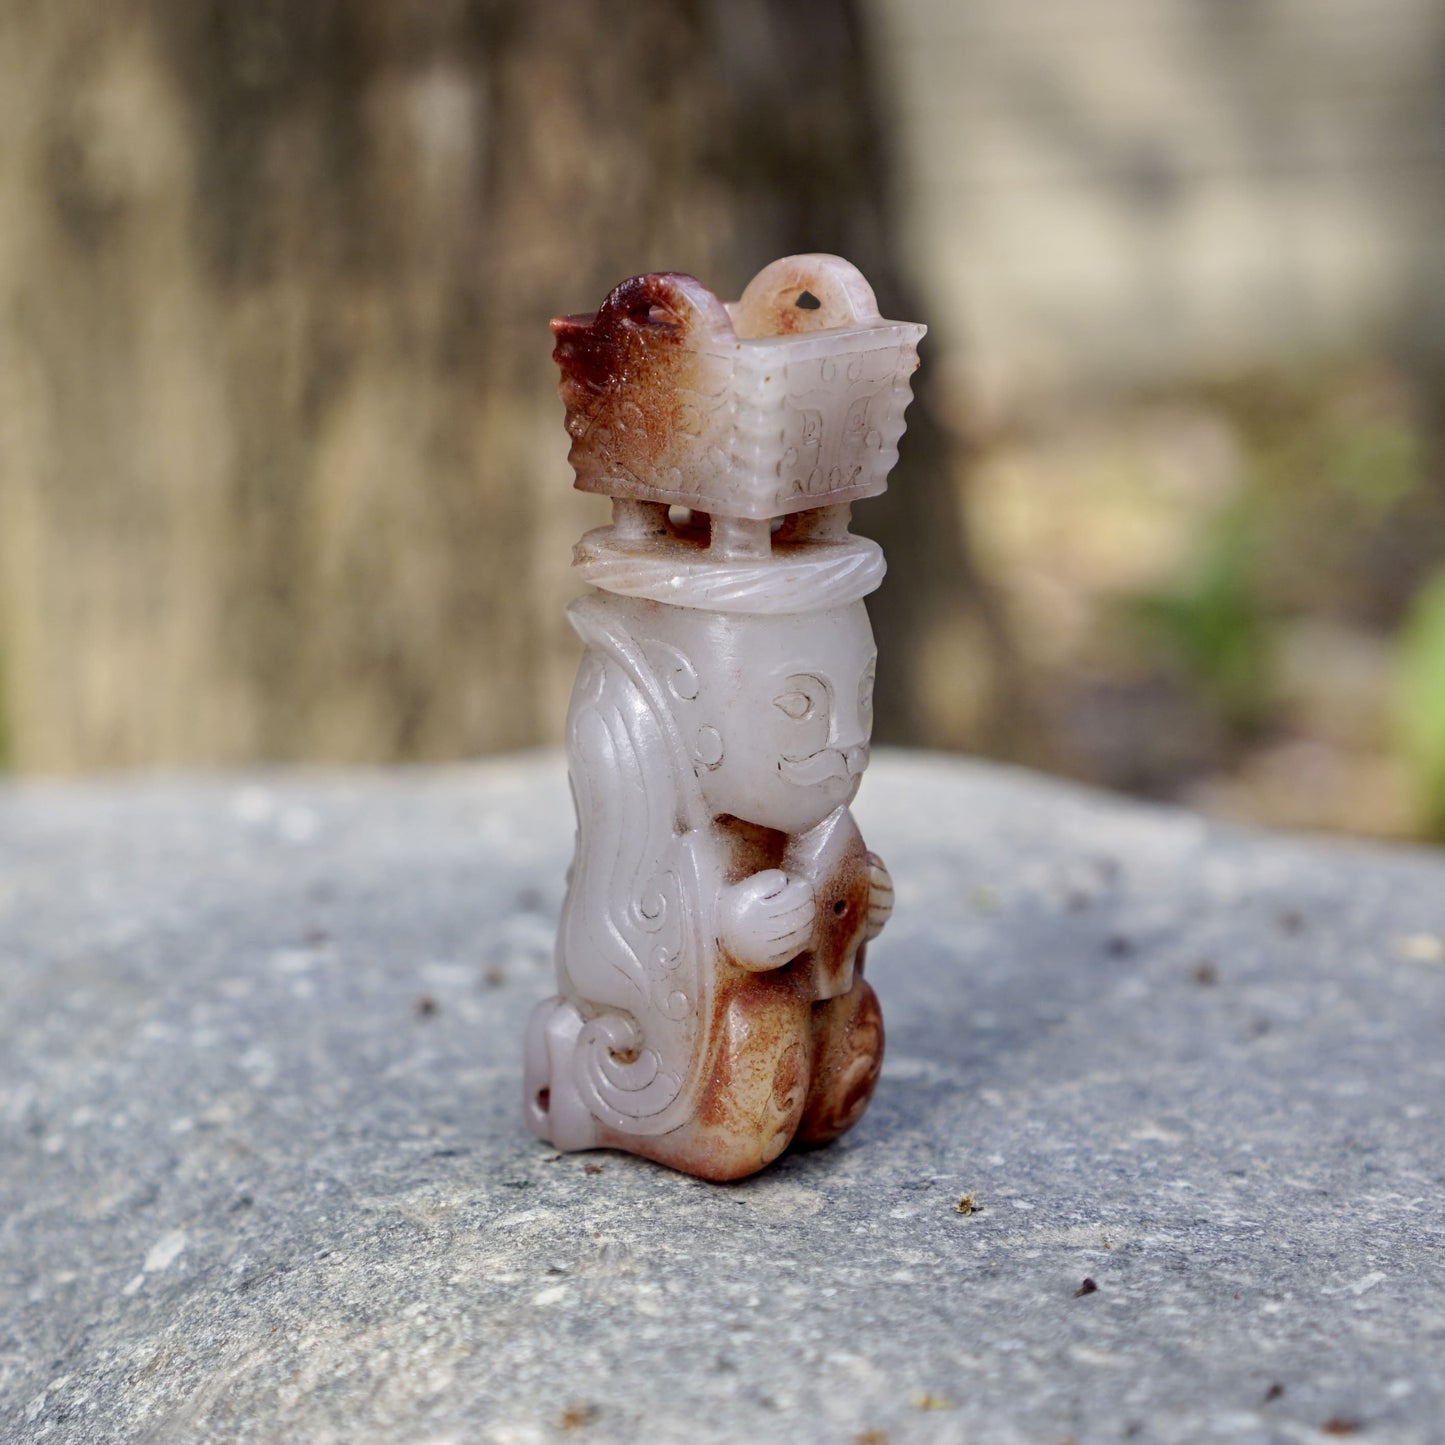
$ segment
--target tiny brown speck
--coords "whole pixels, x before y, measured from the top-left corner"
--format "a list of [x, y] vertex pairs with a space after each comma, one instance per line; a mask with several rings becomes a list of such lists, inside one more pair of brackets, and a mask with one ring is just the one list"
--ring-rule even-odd
[[599, 1164], [586, 1164], [583, 1171], [587, 1175], [596, 1175], [601, 1173], [605, 1170], [605, 1165]]
[[571, 1405], [563, 1411], [559, 1422], [562, 1429], [571, 1430], [583, 1427], [593, 1422], [599, 1413], [597, 1406], [589, 1403]]
[[1348, 1417], [1338, 1416], [1332, 1416], [1321, 1425], [1320, 1429], [1325, 1435], [1342, 1436], [1353, 1435], [1361, 1429], [1360, 1421]]
[[1276, 926], [1281, 934], [1288, 936], [1294, 936], [1303, 931], [1305, 924], [1304, 916], [1295, 908], [1283, 908], [1276, 915]]
[[1280, 1398], [1284, 1393], [1284, 1387], [1278, 1382], [1272, 1382], [1266, 1390], [1263, 1398], [1265, 1403], [1270, 1403]]
[[499, 967], [490, 967], [483, 973], [483, 982], [486, 988], [493, 989], [501, 987], [506, 983], [506, 973]]
[[1203, 987], [1214, 986], [1218, 981], [1218, 973], [1214, 964], [1208, 960], [1202, 960], [1197, 963], [1192, 972], [1192, 979], [1195, 984]]
[[416, 997], [413, 1004], [414, 1012], [418, 1018], [428, 1018], [434, 1016], [439, 1010], [439, 1004], [435, 997], [428, 994], [423, 994]]
[[858, 1434], [854, 1438], [853, 1445], [889, 1445], [888, 1437], [886, 1433], [880, 1430], [873, 1430], [869, 1429]]
[[970, 1215], [981, 1211], [982, 1207], [977, 1201], [975, 1191], [970, 1190], [961, 1194], [955, 1204], [954, 1208], [957, 1213], [964, 1215]]
[[1098, 1285], [1092, 1277], [1085, 1277], [1078, 1289], [1074, 1291], [1073, 1297], [1077, 1298], [1091, 1294], [1098, 1291]]

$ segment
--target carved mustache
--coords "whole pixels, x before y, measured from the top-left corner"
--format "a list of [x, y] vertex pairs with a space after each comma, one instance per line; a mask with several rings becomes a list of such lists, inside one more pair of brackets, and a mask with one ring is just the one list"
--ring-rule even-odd
[[869, 748], [865, 743], [844, 749], [826, 748], [804, 758], [782, 758], [779, 762], [780, 772], [787, 781], [804, 786], [816, 785], [835, 778], [851, 778], [859, 776], [866, 768], [869, 758]]

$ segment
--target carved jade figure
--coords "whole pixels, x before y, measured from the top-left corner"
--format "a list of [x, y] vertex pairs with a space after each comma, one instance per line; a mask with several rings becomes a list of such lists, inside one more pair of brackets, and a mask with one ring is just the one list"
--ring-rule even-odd
[[862, 976], [865, 946], [889, 918], [894, 890], [882, 861], [865, 847], [849, 809], [869, 757], [875, 647], [862, 598], [879, 584], [885, 567], [878, 545], [848, 532], [851, 503], [882, 492], [895, 460], [923, 326], [881, 320], [868, 282], [840, 257], [807, 254], [774, 262], [730, 305], [684, 274], [640, 275], [617, 286], [596, 313], [552, 322], [577, 487], [613, 498], [612, 524], [585, 535], [574, 564], [595, 592], [571, 605], [570, 619], [586, 646], [566, 725], [578, 834], [556, 951], [558, 994], [534, 1010], [526, 1042], [526, 1111], [531, 1129], [560, 1149], [621, 1148], [712, 1180], [734, 1179], [761, 1169], [792, 1143], [824, 1144], [854, 1125], [868, 1104], [881, 1066], [884, 1033], [876, 995]]

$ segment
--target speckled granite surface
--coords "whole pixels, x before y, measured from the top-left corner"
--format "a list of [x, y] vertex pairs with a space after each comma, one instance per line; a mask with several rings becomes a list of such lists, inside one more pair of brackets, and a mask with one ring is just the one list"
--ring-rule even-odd
[[519, 1123], [520, 1034], [529, 1006], [549, 989], [551, 937], [572, 830], [560, 759], [538, 755], [460, 770], [137, 781], [0, 790], [0, 1440], [69, 1442], [894, 1441], [1439, 1440], [1445, 1411], [1445, 858], [1240, 834], [977, 764], [883, 755], [870, 771], [856, 812], [899, 883], [899, 911], [869, 960], [889, 1024], [889, 1058], [874, 1107], [852, 1136], [737, 1186], [708, 1186], [618, 1154], [557, 1157]]

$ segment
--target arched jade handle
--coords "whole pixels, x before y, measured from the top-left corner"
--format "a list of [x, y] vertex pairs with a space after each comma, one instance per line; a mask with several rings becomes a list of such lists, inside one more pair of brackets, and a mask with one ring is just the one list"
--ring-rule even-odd
[[[738, 337], [748, 339], [867, 325], [880, 317], [872, 287], [854, 265], [842, 258], [822, 252], [785, 257], [767, 266], [754, 277], [731, 313]], [[797, 304], [806, 292], [819, 304], [810, 307]]]

